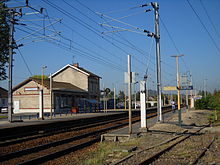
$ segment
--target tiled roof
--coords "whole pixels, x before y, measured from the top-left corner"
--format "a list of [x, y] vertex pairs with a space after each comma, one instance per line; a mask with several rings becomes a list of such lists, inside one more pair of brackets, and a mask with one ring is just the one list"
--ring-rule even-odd
[[68, 64], [62, 68], [54, 73], [53, 72], [52, 77], [56, 75], [69, 67], [71, 67], [71, 68], [76, 70], [82, 73], [87, 75], [88, 76], [97, 77], [98, 78], [102, 78], [97, 75], [81, 67], [77, 66], [78, 67]]
[[[86, 91], [73, 85], [69, 83], [63, 82], [59, 82], [53, 81], [52, 84], [52, 88], [55, 90], [63, 90], [68, 91], [66, 90], [77, 92], [86, 92]], [[31, 81], [35, 81], [36, 83], [41, 84], [41, 79], [35, 78], [31, 78], [30, 76], [30, 78], [22, 82], [13, 88], [13, 92], [14, 91], [26, 84]], [[48, 79], [44, 79], [44, 85], [48, 90], [50, 87], [50, 80]]]

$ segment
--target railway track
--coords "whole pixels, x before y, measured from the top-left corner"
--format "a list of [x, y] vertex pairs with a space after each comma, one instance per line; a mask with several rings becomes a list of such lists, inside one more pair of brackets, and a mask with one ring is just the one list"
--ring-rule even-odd
[[[175, 154], [180, 155], [184, 155], [185, 152], [179, 153], [178, 154], [179, 150], [175, 151], [175, 148], [182, 148], [186, 147], [188, 143], [185, 142], [188, 141], [186, 140], [193, 141], [191, 142], [197, 144], [195, 139], [189, 139], [198, 137], [197, 139], [201, 140], [201, 137], [198, 136], [204, 136], [200, 132], [203, 128], [207, 127], [205, 126], [200, 128], [198, 130], [190, 131], [186, 130], [180, 134], [176, 135], [173, 137], [161, 143], [144, 149], [130, 155], [114, 163], [114, 165], [124, 164], [128, 164], [132, 162], [136, 165], [157, 164], [180, 164], [184, 162], [182, 162], [177, 162], [178, 159], [183, 159], [183, 161], [184, 161], [184, 158], [178, 158], [178, 156], [175, 157]], [[204, 156], [206, 152], [211, 146], [214, 142], [215, 141], [215, 137], [210, 137], [210, 141], [204, 144], [203, 145], [203, 141], [200, 145], [202, 146], [194, 153], [189, 151], [189, 152], [192, 156], [191, 155], [190, 160], [186, 160], [189, 162], [186, 164], [192, 164], [194, 165], [198, 163], [200, 159]], [[184, 142], [187, 144], [183, 144]], [[189, 148], [192, 147], [191, 145]]]
[[29, 137], [41, 134], [41, 135], [45, 133], [55, 133], [61, 131], [65, 131], [73, 128], [73, 126], [75, 127], [79, 127], [85, 125], [93, 124], [97, 123], [104, 122], [107, 120], [112, 120], [125, 117], [127, 116], [126, 113], [118, 113], [120, 114], [111, 115], [103, 117], [103, 116], [95, 118], [95, 121], [94, 118], [79, 119], [71, 120], [63, 122], [53, 122], [49, 124], [34, 125], [21, 127], [16, 128], [16, 130], [12, 128], [6, 129], [0, 132], [2, 136], [0, 138], [0, 146], [2, 142], [20, 138]]
[[[128, 124], [128, 120], [124, 118], [124, 120], [117, 121], [105, 124], [105, 126], [102, 122], [102, 126], [98, 126], [85, 129], [82, 131], [76, 132], [70, 135], [71, 137], [68, 137], [61, 140], [55, 140], [49, 143], [46, 143], [41, 145], [37, 145], [33, 147], [29, 147], [15, 152], [9, 152], [0, 156], [0, 161], [4, 164], [26, 164], [29, 162], [40, 162], [38, 161], [44, 162], [51, 159], [52, 157], [55, 158], [64, 154], [66, 154], [69, 152], [75, 151], [77, 149], [85, 147], [94, 143], [100, 140], [100, 135], [110, 130], [116, 129], [124, 126]], [[134, 119], [133, 117], [133, 122], [137, 122], [141, 119], [139, 117], [135, 117]], [[11, 151], [13, 151], [15, 148], [14, 149], [12, 145]]]
[[[98, 126], [105, 124], [109, 124], [108, 123], [120, 121], [125, 119], [128, 117], [122, 117], [115, 119], [111, 119], [107, 121], [103, 121], [95, 123], [87, 123], [89, 124], [84, 123], [84, 125], [74, 126], [74, 128], [71, 124], [71, 126], [63, 127], [58, 130], [48, 131], [40, 131], [36, 134], [32, 135], [29, 136], [27, 133], [27, 136], [25, 135], [22, 137], [21, 138], [19, 134], [18, 137], [14, 136], [10, 138], [8, 139], [10, 140], [1, 141], [0, 143], [0, 147], [2, 147], [15, 144], [20, 143], [31, 140], [38, 138], [41, 138], [51, 136], [58, 134], [65, 133], [73, 131], [77, 131]], [[135, 115], [134, 117], [138, 116], [139, 115]]]
[[[92, 124], [84, 125], [72, 128], [64, 129], [53, 132], [43, 132], [40, 134], [18, 138], [8, 140], [0, 143], [1, 148], [1, 152], [0, 159], [2, 165], [7, 164], [33, 164], [46, 162], [48, 161], [75, 151], [91, 145], [96, 142], [100, 141], [100, 135], [108, 131], [122, 127], [127, 125], [128, 121], [127, 117], [125, 118], [122, 117], [117, 119], [113, 119], [109, 121], [105, 121], [99, 122]], [[140, 118], [137, 114], [132, 120], [133, 123], [140, 121]], [[156, 116], [156, 113], [148, 114], [149, 118]], [[169, 110], [165, 111], [168, 112]]]

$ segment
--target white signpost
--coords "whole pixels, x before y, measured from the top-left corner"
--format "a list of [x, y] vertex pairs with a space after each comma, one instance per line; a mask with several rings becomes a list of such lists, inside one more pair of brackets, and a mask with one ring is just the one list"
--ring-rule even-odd
[[148, 128], [147, 130], [147, 122], [146, 118], [147, 120], [146, 111], [146, 82], [144, 81], [140, 81], [140, 98], [141, 114], [141, 126], [140, 131], [143, 132], [147, 132]]
[[43, 105], [43, 90], [39, 90], [39, 119], [40, 119], [44, 120], [44, 116]]

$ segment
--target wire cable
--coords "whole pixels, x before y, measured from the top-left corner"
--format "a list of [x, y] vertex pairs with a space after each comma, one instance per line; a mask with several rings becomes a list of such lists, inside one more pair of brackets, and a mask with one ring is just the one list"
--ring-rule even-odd
[[19, 48], [17, 49], [25, 65], [27, 69], [30, 74], [31, 77], [33, 75], [30, 69], [30, 68], [27, 63], [24, 57]]
[[208, 19], [213, 27], [213, 28], [215, 31], [216, 35], [220, 38], [220, 36], [219, 32], [218, 32], [216, 27], [209, 14], [205, 6], [202, 1], [203, 0], [200, 0], [200, 2], [202, 6], [202, 7], [204, 10], [208, 18]]
[[211, 40], [214, 45], [219, 53], [220, 53], [220, 49], [214, 39], [211, 34], [207, 28], [198, 14], [192, 5], [189, 1], [190, 0], [187, 0], [188, 3], [191, 8], [199, 21], [201, 24], [203, 28], [204, 28]]

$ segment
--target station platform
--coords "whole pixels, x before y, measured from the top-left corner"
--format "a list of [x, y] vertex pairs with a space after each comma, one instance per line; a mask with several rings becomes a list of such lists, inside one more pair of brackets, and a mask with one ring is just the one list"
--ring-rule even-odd
[[[122, 113], [126, 113], [127, 112], [119, 111], [105, 111], [105, 112], [87, 113], [79, 113], [73, 114], [75, 113], [69, 114], [57, 114], [56, 116], [52, 116], [52, 120], [50, 117], [51, 116], [45, 116], [43, 120], [36, 117], [33, 118], [27, 117], [31, 114], [26, 113], [22, 114], [19, 115], [23, 115], [23, 117], [19, 117], [18, 118], [19, 114], [14, 115], [13, 117], [13, 121], [11, 122], [9, 122], [7, 118], [0, 118], [0, 130], [3, 129], [17, 127], [28, 126], [35, 125], [48, 124], [58, 122], [62, 122], [76, 120], [88, 118], [100, 117], [102, 116], [104, 117], [110, 115], [118, 114]], [[36, 114], [32, 114], [30, 115], [34, 115]]]
[[[132, 124], [132, 134], [129, 134], [129, 127], [127, 126], [110, 132], [101, 136], [101, 141], [107, 140], [114, 141], [123, 141], [130, 138], [134, 138], [138, 136], [140, 134], [148, 131], [148, 129], [157, 123], [157, 116], [155, 116], [147, 120], [147, 129], [141, 129], [141, 122], [139, 122]], [[178, 110], [176, 110], [174, 114], [172, 111], [164, 114], [162, 115], [163, 117], [163, 122], [161, 123], [165, 123], [171, 118], [175, 115], [178, 115]], [[185, 112], [185, 108], [183, 108], [182, 110], [183, 114]], [[179, 122], [175, 123], [178, 124], [178, 123]]]

